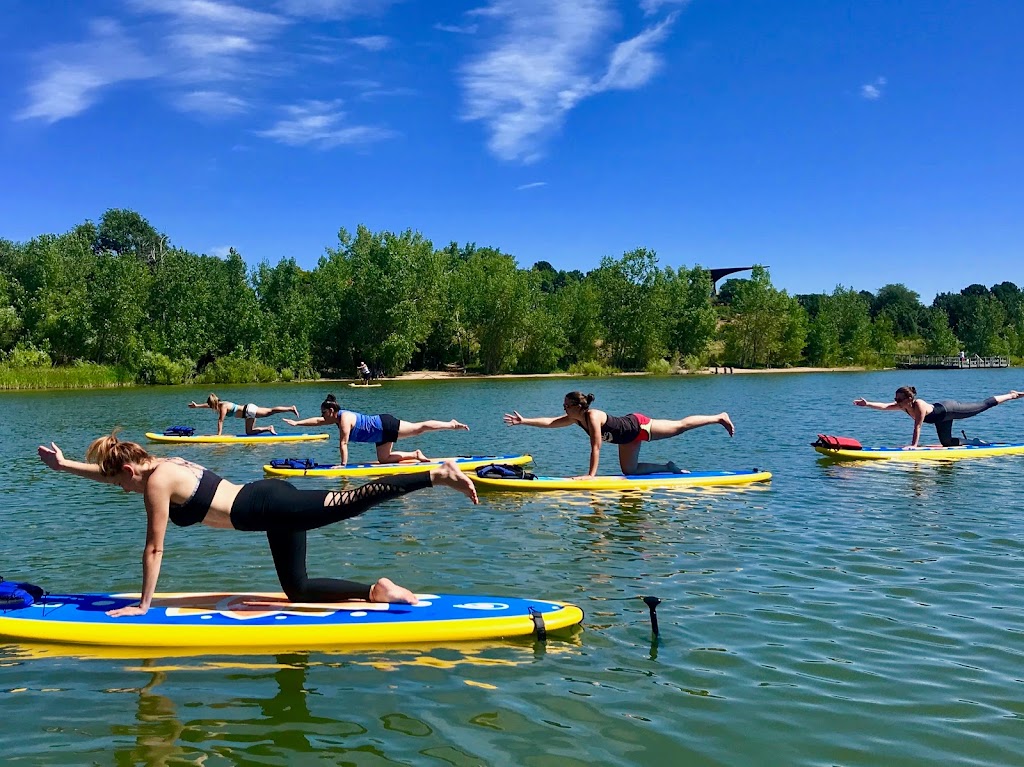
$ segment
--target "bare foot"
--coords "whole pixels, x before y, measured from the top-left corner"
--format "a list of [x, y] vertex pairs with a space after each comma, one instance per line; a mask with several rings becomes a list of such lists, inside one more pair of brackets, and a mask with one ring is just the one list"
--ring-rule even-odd
[[298, 406], [292, 406], [291, 409], [297, 419], [299, 417], [299, 413], [297, 407]]
[[464, 494], [475, 504], [479, 503], [477, 492], [473, 483], [467, 475], [459, 469], [455, 463], [449, 460], [444, 462], [441, 466], [430, 471], [431, 485], [444, 485]]
[[266, 430], [272, 435], [276, 435], [277, 433], [275, 429], [275, 427], [271, 426]]
[[666, 465], [667, 471], [671, 473], [682, 474], [686, 474], [690, 473], [689, 471], [681, 468], [673, 461], [669, 461]]
[[427, 457], [421, 450], [417, 450], [414, 457], [416, 461], [421, 462], [432, 462], [433, 459]]
[[469, 430], [468, 425], [464, 424], [453, 419], [450, 423], [450, 428], [456, 430]]
[[1024, 392], [1017, 391], [1015, 390], [1010, 391], [1011, 399], [1015, 399], [1020, 398], [1024, 396]]
[[369, 594], [369, 602], [404, 604], [417, 604], [419, 600], [411, 591], [396, 584], [388, 578], [380, 578], [371, 588]]
[[735, 432], [735, 427], [727, 412], [721, 412], [718, 417], [718, 422], [726, 429], [730, 436], [734, 436]]

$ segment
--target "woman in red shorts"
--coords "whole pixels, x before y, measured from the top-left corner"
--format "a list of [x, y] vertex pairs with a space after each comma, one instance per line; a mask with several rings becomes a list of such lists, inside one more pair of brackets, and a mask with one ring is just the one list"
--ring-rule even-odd
[[637, 462], [642, 442], [670, 438], [692, 429], [713, 424], [721, 424], [732, 437], [735, 427], [726, 411], [715, 415], [691, 415], [679, 420], [653, 419], [639, 413], [618, 417], [591, 407], [595, 395], [574, 391], [566, 395], [564, 401], [565, 416], [525, 418], [515, 411], [504, 415], [504, 422], [510, 426], [524, 425], [548, 428], [558, 428], [577, 424], [589, 434], [591, 444], [589, 474], [576, 479], [587, 479], [597, 475], [602, 441], [619, 445], [620, 470], [627, 475], [639, 475], [666, 472], [681, 473], [681, 469], [672, 461], [665, 464], [643, 463]]

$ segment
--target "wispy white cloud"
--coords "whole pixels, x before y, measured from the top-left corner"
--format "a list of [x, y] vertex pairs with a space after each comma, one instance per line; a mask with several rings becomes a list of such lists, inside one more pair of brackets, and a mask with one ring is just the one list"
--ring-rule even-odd
[[644, 86], [656, 73], [662, 61], [655, 47], [665, 39], [676, 17], [675, 13], [631, 38], [613, 45], [609, 36], [618, 19], [611, 0], [494, 0], [470, 13], [500, 27], [494, 46], [468, 63], [462, 70], [462, 84], [465, 94], [464, 119], [483, 121], [489, 132], [488, 148], [501, 159], [530, 162], [540, 157], [544, 141], [561, 127], [567, 114], [584, 99], [612, 89], [635, 89]]
[[659, 12], [664, 8], [668, 6], [682, 7], [689, 4], [690, 0], [640, 0], [639, 6], [646, 16], [654, 15]]
[[211, 247], [208, 251], [208, 255], [210, 255], [219, 258], [226, 258], [229, 254], [233, 246], [227, 245], [223, 245], [221, 246], [217, 246]]
[[[286, 14], [287, 10], [333, 18], [378, 12], [403, 0], [283, 0], [255, 3], [239, 0], [119, 0], [126, 11], [118, 21], [99, 19], [92, 22], [82, 42], [48, 46], [39, 51], [36, 78], [27, 85], [27, 104], [15, 117], [54, 122], [77, 115], [97, 104], [107, 90], [130, 81], [151, 80], [155, 89], [173, 108], [192, 115], [221, 119], [257, 114], [270, 108], [271, 93], [300, 88], [304, 94], [329, 81], [331, 98], [337, 93], [338, 79], [299, 79], [315, 68], [353, 58], [353, 51], [382, 51], [394, 43], [386, 34], [347, 38], [316, 33], [303, 37], [298, 52], [286, 43], [295, 36], [284, 36], [293, 27], [316, 29], [311, 21]], [[394, 135], [392, 131], [343, 114], [337, 102], [327, 99], [286, 107], [282, 119], [264, 118], [259, 136], [291, 145], [322, 148], [375, 141]], [[363, 85], [360, 99], [411, 94], [411, 90], [390, 83], [372, 82]], [[352, 72], [361, 71], [356, 60]]]
[[28, 87], [29, 104], [15, 116], [20, 119], [40, 119], [50, 123], [74, 116], [88, 109], [100, 96], [102, 91], [112, 86], [129, 81], [150, 79], [161, 74], [161, 65], [142, 51], [135, 41], [126, 36], [121, 26], [113, 20], [99, 19], [92, 22], [88, 39], [81, 43], [52, 46], [42, 51], [39, 57], [39, 78]]
[[478, 25], [476, 24], [462, 25], [464, 26], [440, 23], [435, 23], [433, 28], [440, 31], [456, 34], [474, 35], [478, 30]]
[[378, 52], [389, 48], [393, 42], [392, 38], [382, 35], [368, 36], [349, 38], [349, 42], [371, 52]]
[[881, 76], [870, 83], [864, 84], [860, 87], [860, 93], [863, 98], [867, 100], [877, 100], [882, 97], [884, 89], [887, 84], [887, 77]]
[[364, 144], [392, 137], [394, 133], [388, 129], [376, 126], [345, 124], [346, 114], [340, 110], [341, 100], [327, 101], [313, 100], [285, 107], [285, 116], [269, 129], [256, 132], [260, 136], [293, 146], [309, 146], [321, 149], [328, 149], [341, 145]]
[[294, 16], [328, 20], [338, 20], [361, 15], [379, 15], [403, 0], [278, 0], [277, 6], [283, 13]]
[[522, 191], [542, 187], [547, 185], [547, 182], [541, 181], [533, 182], [520, 185], [516, 187], [516, 191]]
[[197, 113], [214, 118], [224, 118], [247, 112], [250, 108], [250, 104], [244, 99], [226, 92], [213, 90], [200, 90], [186, 93], [179, 96], [176, 101], [176, 105], [181, 111]]

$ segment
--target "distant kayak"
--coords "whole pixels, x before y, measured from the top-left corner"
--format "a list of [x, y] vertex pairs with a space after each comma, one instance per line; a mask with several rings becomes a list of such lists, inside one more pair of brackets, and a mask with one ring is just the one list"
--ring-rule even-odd
[[738, 485], [769, 481], [772, 476], [768, 471], [751, 470], [747, 471], [712, 471], [681, 474], [675, 473], [659, 473], [643, 475], [612, 475], [598, 476], [588, 480], [580, 480], [564, 477], [537, 476], [533, 478], [505, 478], [479, 477], [474, 472], [468, 475], [481, 490], [500, 490], [526, 492], [565, 490], [583, 491], [594, 490], [625, 490]]
[[191, 436], [169, 435], [148, 432], [144, 435], [151, 441], [165, 443], [190, 444], [194, 443], [213, 444], [242, 444], [275, 443], [326, 440], [330, 438], [330, 433], [310, 433], [274, 434], [264, 433], [252, 435], [243, 434], [235, 435], [195, 435]]
[[477, 456], [463, 456], [452, 458], [441, 458], [428, 462], [407, 462], [387, 464], [374, 463], [351, 464], [344, 466], [333, 464], [319, 464], [299, 459], [284, 459], [270, 462], [263, 467], [265, 473], [270, 476], [293, 477], [356, 477], [379, 476], [413, 473], [437, 468], [446, 460], [453, 460], [462, 470], [467, 471], [492, 463], [519, 465], [530, 463], [533, 457], [528, 454], [521, 455]]
[[965, 445], [945, 447], [940, 445], [930, 445], [913, 448], [887, 447], [866, 447], [859, 449], [835, 449], [819, 445], [812, 445], [816, 451], [833, 460], [852, 461], [876, 461], [880, 460], [907, 461], [953, 460], [994, 457], [1003, 455], [1024, 454], [1024, 443], [993, 443], [986, 445]]

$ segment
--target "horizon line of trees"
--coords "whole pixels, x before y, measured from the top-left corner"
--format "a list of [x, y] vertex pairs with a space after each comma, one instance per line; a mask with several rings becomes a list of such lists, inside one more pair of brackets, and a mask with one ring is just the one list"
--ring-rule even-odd
[[250, 268], [233, 248], [224, 259], [179, 249], [134, 210], [113, 209], [60, 235], [44, 234], [22, 243], [0, 239], [0, 360], [9, 366], [97, 364], [114, 366], [143, 383], [177, 383], [217, 365], [249, 364], [289, 378], [351, 373], [361, 359], [386, 373], [456, 364], [488, 373], [594, 369], [657, 370], [713, 364], [752, 367], [867, 365], [890, 364], [896, 352], [1024, 356], [1024, 296], [1016, 284], [969, 285], [958, 293], [941, 293], [926, 307], [917, 293], [900, 284], [887, 284], [874, 293], [837, 286], [831, 294], [791, 295], [773, 285], [767, 268], [755, 266], [750, 277], [725, 280], [716, 296], [706, 268], [660, 266], [655, 253], [641, 247], [616, 258], [606, 257], [590, 272], [556, 270], [547, 260], [522, 269], [513, 256], [494, 248], [454, 242], [437, 249], [418, 232], [373, 232], [360, 225], [353, 235], [343, 228], [313, 269], [302, 269], [291, 257]]

